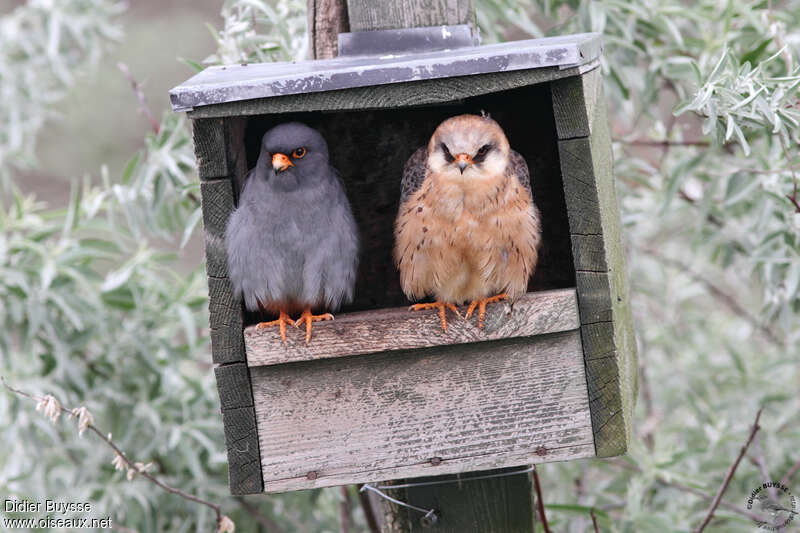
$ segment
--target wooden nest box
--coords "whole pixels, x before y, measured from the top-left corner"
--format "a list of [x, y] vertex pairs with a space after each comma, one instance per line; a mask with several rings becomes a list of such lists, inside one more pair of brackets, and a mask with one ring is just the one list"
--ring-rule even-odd
[[[596, 33], [478, 46], [464, 33], [466, 26], [436, 28], [442, 40], [426, 40], [425, 49], [398, 52], [396, 42], [377, 33], [340, 35], [340, 57], [331, 60], [210, 67], [171, 91], [173, 107], [191, 117], [202, 192], [212, 349], [224, 423], [232, 493], [272, 492], [464, 472], [625, 453], [628, 446], [636, 377], [636, 357], [612, 169], [612, 157], [600, 67], [601, 39]], [[525, 157], [531, 170], [534, 197], [543, 217], [543, 240], [539, 263], [526, 294], [512, 305], [491, 305], [484, 328], [453, 318], [445, 335], [434, 312], [410, 313], [392, 259], [393, 225], [398, 209], [403, 165], [415, 149], [426, 144], [436, 126], [448, 116], [487, 111], [504, 129], [513, 148]], [[290, 329], [287, 348], [273, 329], [255, 331], [255, 321], [234, 298], [226, 272], [224, 232], [247, 170], [255, 165], [262, 135], [273, 125], [296, 119], [320, 131], [329, 143], [331, 162], [341, 173], [361, 233], [362, 249], [354, 303], [339, 311], [335, 321], [317, 324], [308, 347], [301, 331]], [[371, 39], [372, 55], [359, 53], [362, 38]]]

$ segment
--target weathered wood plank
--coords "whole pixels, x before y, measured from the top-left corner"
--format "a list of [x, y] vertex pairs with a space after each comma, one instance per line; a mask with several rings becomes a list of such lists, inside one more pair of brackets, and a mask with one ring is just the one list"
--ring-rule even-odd
[[229, 486], [232, 494], [237, 495], [259, 493], [263, 491], [263, 486], [258, 439], [254, 408], [251, 406], [231, 409], [222, 411], [229, 468]]
[[338, 45], [338, 34], [349, 31], [347, 4], [345, 0], [307, 0], [307, 23], [309, 42], [309, 59], [324, 59], [336, 57]]
[[253, 406], [253, 398], [250, 381], [249, 371], [246, 365], [242, 363], [234, 363], [219, 366], [214, 369], [220, 400], [221, 409], [224, 411], [244, 407]]
[[[598, 192], [594, 173], [591, 146], [589, 138], [579, 138], [559, 141], [559, 151], [568, 216], [571, 233], [583, 236], [590, 235], [603, 236], [600, 212], [601, 208], [598, 198]], [[603, 238], [604, 244], [608, 240]]]
[[[415, 488], [407, 502], [418, 507], [437, 510], [438, 521], [435, 531], [443, 533], [527, 533], [534, 530], [534, 509], [532, 503], [532, 485], [529, 473], [478, 480], [468, 480], [472, 476], [503, 473], [503, 471], [493, 470], [485, 472], [473, 472], [462, 476], [450, 476], [451, 484]], [[415, 520], [411, 520], [412, 532], [426, 532], [431, 530], [420, 522], [421, 513], [414, 513]], [[413, 482], [426, 482], [428, 478], [414, 479]]]
[[577, 271], [576, 275], [577, 293], [580, 295], [579, 300], [579, 308], [580, 320], [582, 324], [588, 324], [600, 322], [610, 322], [612, 319], [612, 308], [609, 277], [607, 272], [599, 272]]
[[223, 123], [222, 119], [213, 118], [193, 120], [192, 125], [194, 146], [198, 169], [200, 180], [226, 177], [228, 169], [225, 154]]
[[207, 181], [201, 183], [202, 206], [203, 222], [205, 232], [223, 238], [230, 215], [234, 209], [234, 195], [231, 181], [227, 179]]
[[364, 31], [445, 25], [466, 24], [470, 22], [472, 13], [471, 0], [407, 0], [402, 2], [390, 1], [358, 0], [347, 0], [351, 31]]
[[557, 80], [551, 84], [554, 114], [556, 121], [556, 128], [559, 139], [569, 139], [590, 136], [595, 119], [595, 111], [599, 100], [602, 96], [602, 87], [603, 79], [599, 68], [581, 75]]
[[248, 366], [270, 365], [298, 361], [340, 357], [380, 352], [479, 342], [498, 339], [529, 336], [577, 329], [579, 325], [575, 289], [561, 289], [524, 294], [512, 305], [502, 303], [489, 306], [483, 330], [477, 329], [477, 318], [473, 316], [468, 322], [449, 314], [448, 333], [442, 332], [438, 316], [435, 311], [411, 312], [405, 307], [376, 311], [351, 313], [338, 316], [334, 321], [314, 324], [312, 342], [305, 345], [305, 331], [287, 331], [288, 345], [283, 345], [276, 329], [261, 329], [251, 326], [245, 329], [245, 344]]
[[242, 331], [243, 330], [241, 304], [234, 298], [231, 283], [227, 278], [216, 278], [209, 275], [208, 279], [209, 295], [209, 315], [213, 362], [219, 364], [228, 363], [245, 360], [245, 352]]
[[229, 468], [229, 485], [232, 494], [249, 494], [263, 492], [263, 487], [256, 421], [248, 368], [242, 362], [216, 367], [215, 372], [222, 411]]
[[265, 491], [274, 492], [369, 481], [466, 472], [593, 456], [594, 450], [588, 406], [588, 395], [579, 334], [578, 330], [524, 339], [514, 339], [476, 344], [250, 368], [258, 426]]
[[201, 182], [202, 209], [205, 243], [206, 267], [208, 276], [219, 277], [227, 277], [227, 257], [224, 242], [225, 229], [230, 216], [234, 209], [234, 195], [232, 182], [226, 179]]
[[[599, 457], [619, 455], [627, 450], [630, 439], [632, 414], [636, 393], [636, 349], [625, 269], [620, 220], [614, 187], [610, 136], [600, 73], [587, 73], [580, 79], [566, 80], [553, 86], [554, 115], [560, 138], [559, 150], [576, 272], [576, 281], [581, 323], [581, 334], [585, 356], [596, 451]], [[584, 100], [583, 105], [576, 105], [575, 98]]]
[[605, 256], [605, 244], [602, 235], [582, 234], [573, 233], [571, 236], [571, 245], [574, 267], [578, 271], [607, 272], [608, 268]]
[[598, 67], [599, 62], [595, 61], [581, 66], [561, 69], [554, 67], [502, 72], [372, 86], [324, 92], [317, 92], [246, 100], [198, 107], [188, 113], [191, 118], [244, 116], [281, 113], [316, 111], [380, 109], [453, 102], [462, 99], [551, 81], [557, 79], [576, 75]]

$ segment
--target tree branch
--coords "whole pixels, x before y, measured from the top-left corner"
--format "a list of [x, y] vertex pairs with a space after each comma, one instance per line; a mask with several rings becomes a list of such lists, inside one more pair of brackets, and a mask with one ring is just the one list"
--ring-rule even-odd
[[368, 528], [371, 533], [380, 533], [380, 528], [377, 521], [368, 493], [361, 490], [362, 485], [360, 483], [357, 487], [357, 492], [359, 497], [359, 501], [363, 511]]
[[593, 526], [595, 533], [600, 533], [598, 524], [594, 509], [593, 506], [590, 510], [590, 515], [592, 520]]
[[351, 506], [350, 497], [347, 484], [340, 487], [342, 498], [340, 505], [340, 514], [339, 519], [340, 529], [340, 533], [350, 533], [351, 517]]
[[783, 347], [784, 343], [772, 329], [765, 325], [759, 322], [759, 320], [740, 305], [737, 300], [713, 283], [702, 276], [680, 261], [665, 256], [657, 250], [648, 247], [639, 248], [640, 250], [657, 258], [664, 263], [672, 266], [685, 273], [691, 278], [706, 287], [710, 294], [727, 306], [730, 310], [744, 319], [763, 334], [768, 340], [779, 347]]
[[741, 460], [760, 428], [759, 422], [762, 410], [761, 407], [757, 413], [747, 441], [742, 447], [737, 457], [729, 468], [712, 502], [706, 517], [700, 525], [695, 531], [695, 533], [701, 533], [712, 519], [715, 511], [721, 500], [723, 495], [727, 488]]
[[283, 528], [268, 517], [261, 513], [258, 507], [245, 499], [243, 496], [237, 496], [236, 499], [248, 513], [251, 516], [258, 522], [267, 528], [267, 533], [286, 533]]
[[[163, 490], [167, 492], [178, 496], [188, 501], [194, 502], [205, 506], [213, 510], [216, 515], [216, 522], [219, 529], [224, 517], [221, 512], [221, 509], [219, 505], [203, 499], [166, 484], [148, 472], [142, 467], [138, 465], [133, 461], [112, 441], [110, 435], [103, 434], [94, 424], [90, 423], [85, 428], [90, 430], [109, 446], [128, 468], [132, 470]], [[45, 399], [24, 391], [11, 387], [6, 381], [4, 377], [0, 376], [0, 381], [8, 391], [19, 396], [25, 397], [37, 402], [43, 402]], [[74, 414], [75, 409], [67, 409], [57, 402], [57, 407], [61, 413], [71, 416]]]
[[156, 135], [159, 133], [159, 122], [154, 117], [147, 103], [140, 84], [135, 80], [126, 64], [120, 62], [117, 66], [129, 82], [133, 90], [137, 97], [139, 104], [139, 112], [145, 115], [150, 123], [153, 130]]
[[781, 479], [780, 482], [783, 486], [788, 485], [791, 478], [800, 468], [800, 460], [798, 460], [787, 472]]
[[533, 465], [533, 471], [532, 469], [533, 478], [537, 501], [537, 507], [538, 513], [544, 529], [544, 533], [551, 533], [549, 527], [545, 512], [540, 484], [536, 466], [537, 465]]
[[702, 140], [685, 140], [681, 141], [673, 140], [632, 139], [614, 138], [614, 142], [635, 146], [640, 146], [659, 147], [664, 148], [676, 146], [691, 146], [706, 147], [711, 146], [711, 142]]
[[[700, 489], [669, 480], [662, 477], [656, 477], [655, 481], [662, 485], [667, 486], [686, 492], [693, 494], [705, 500], [709, 501], [713, 500], [714, 496]], [[753, 513], [748, 512], [737, 505], [721, 500], [719, 506], [756, 521], [761, 521], [763, 518]], [[622, 460], [613, 460], [608, 463], [642, 474], [642, 469], [633, 464], [628, 463]]]
[[798, 198], [798, 180], [796, 171], [786, 145], [784, 138], [779, 134], [779, 138], [784, 155], [787, 159], [787, 162], [791, 171], [793, 179], [793, 190], [792, 194], [786, 196], [794, 206], [796, 213], [800, 213], [800, 202]]

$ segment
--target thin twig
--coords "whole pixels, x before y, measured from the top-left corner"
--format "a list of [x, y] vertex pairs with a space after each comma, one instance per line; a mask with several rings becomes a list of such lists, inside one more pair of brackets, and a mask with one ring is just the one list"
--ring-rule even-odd
[[729, 309], [749, 322], [753, 327], [762, 332], [765, 337], [774, 344], [782, 348], [784, 343], [770, 327], [761, 323], [758, 319], [739, 304], [737, 300], [716, 285], [693, 270], [687, 265], [678, 260], [666, 257], [657, 250], [649, 247], [642, 247], [642, 251], [657, 258], [664, 263], [668, 264], [682, 271], [694, 280], [705, 286], [709, 293], [726, 305]]
[[361, 490], [361, 484], [357, 485], [358, 491], [359, 501], [363, 511], [367, 525], [369, 529], [370, 533], [380, 533], [380, 529], [369, 496], [366, 492]]
[[761, 407], [757, 413], [747, 441], [742, 447], [737, 457], [729, 468], [712, 502], [706, 517], [700, 525], [695, 531], [695, 533], [701, 533], [712, 519], [715, 511], [721, 500], [723, 495], [727, 488], [741, 460], [760, 428], [759, 422], [762, 410]]
[[781, 479], [780, 483], [785, 486], [788, 485], [791, 478], [800, 468], [800, 460], [799, 460], [793, 464], [793, 465]]
[[258, 507], [245, 499], [245, 498], [237, 495], [236, 499], [248, 513], [252, 517], [258, 522], [267, 528], [267, 533], [286, 533], [282, 527], [268, 517], [261, 513]]
[[690, 146], [707, 147], [711, 145], [710, 141], [698, 140], [664, 140], [642, 139], [629, 139], [615, 138], [614, 141], [623, 144], [635, 146], [665, 147], [680, 146]]
[[[699, 489], [673, 481], [664, 478], [659, 476], [655, 479], [659, 484], [670, 487], [693, 494], [708, 501], [712, 500], [715, 497], [709, 493]], [[741, 515], [757, 521], [763, 520], [763, 518], [755, 514], [742, 509], [740, 505], [733, 504], [724, 500], [719, 502], [719, 506]], [[634, 471], [642, 474], [642, 470], [637, 465], [629, 463], [623, 460], [610, 460], [610, 464]], [[605, 511], [609, 507], [603, 507]]]
[[[758, 468], [764, 482], [772, 481], [772, 479], [767, 466], [763, 451], [760, 444], [760, 440], [757, 434], [752, 444], [752, 450], [753, 454], [748, 453], [747, 456], [750, 461]], [[773, 486], [768, 486], [767, 491], [768, 495], [772, 501], [777, 501], [777, 488]]]
[[549, 527], [545, 512], [540, 484], [538, 475], [536, 465], [533, 465], [533, 470], [532, 470], [534, 485], [536, 493], [538, 513], [544, 529], [544, 533], [550, 533]]
[[133, 76], [125, 63], [120, 62], [117, 66], [129, 82], [138, 100], [140, 113], [144, 114], [150, 123], [153, 130], [156, 135], [159, 133], [159, 122], [155, 120], [154, 116], [149, 107], [140, 85]]
[[340, 487], [342, 498], [340, 505], [340, 514], [339, 518], [340, 526], [340, 533], [349, 533], [351, 520], [351, 508], [350, 497], [347, 484]]
[[590, 514], [592, 521], [595, 533], [599, 533], [599, 528], [597, 520], [595, 513], [594, 507], [593, 506], [590, 510]]
[[[120, 457], [127, 467], [165, 491], [178, 496], [188, 501], [191, 501], [208, 507], [214, 511], [216, 515], [216, 523], [219, 524], [223, 517], [220, 506], [216, 504], [180, 490], [165, 483], [138, 466], [111, 440], [110, 435], [108, 436], [102, 432], [94, 424], [90, 424], [86, 427], [101, 439]], [[0, 381], [7, 390], [13, 393], [30, 399], [40, 403], [43, 399], [32, 394], [12, 387], [6, 382], [4, 377], [0, 376]], [[74, 410], [64, 407], [59, 402], [58, 406], [61, 412], [71, 417]]]
[[780, 141], [782, 149], [789, 165], [793, 179], [793, 191], [791, 195], [786, 195], [787, 199], [794, 205], [796, 213], [800, 213], [800, 201], [798, 198], [798, 178], [784, 139], [779, 133], [778, 137]]

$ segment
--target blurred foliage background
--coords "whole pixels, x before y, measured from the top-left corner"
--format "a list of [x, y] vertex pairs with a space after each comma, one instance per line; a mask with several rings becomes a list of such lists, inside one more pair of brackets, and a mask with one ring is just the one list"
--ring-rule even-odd
[[[618, 198], [622, 211], [640, 356], [640, 391], [632, 450], [626, 458], [542, 465], [539, 469], [549, 521], [555, 531], [593, 531], [588, 509], [596, 508], [602, 532], [691, 531], [704, 518], [710, 500], [745, 440], [758, 407], [763, 407], [762, 429], [736, 473], [712, 524], [715, 531], [752, 531], [756, 527], [743, 513], [749, 492], [763, 481], [782, 479], [800, 495], [800, 358], [800, 207], [797, 190], [800, 131], [800, 1], [698, 1], [476, 0], [477, 21], [485, 42], [585, 31], [602, 31], [606, 43], [603, 63], [614, 143]], [[305, 56], [305, 1], [254, 0], [135, 2], [127, 6], [118, 0], [0, 0], [0, 373], [14, 386], [38, 394], [52, 393], [68, 406], [84, 406], [133, 460], [153, 463], [153, 473], [173, 485], [219, 504], [241, 531], [337, 532], [341, 491], [332, 489], [234, 499], [228, 493], [221, 421], [207, 342], [206, 290], [199, 235], [198, 188], [188, 122], [168, 110], [167, 89], [210, 63], [299, 59]], [[93, 503], [93, 516], [111, 515], [119, 526], [139, 532], [215, 530], [215, 517], [209, 509], [161, 492], [138, 476], [129, 481], [112, 466], [113, 452], [88, 433], [79, 439], [74, 419], [52, 424], [21, 397], [0, 393], [0, 494], [36, 500], [65, 497]], [[158, 132], [137, 112], [138, 100], [116, 63], [126, 63], [158, 120]], [[353, 519], [363, 528], [359, 509]]]

